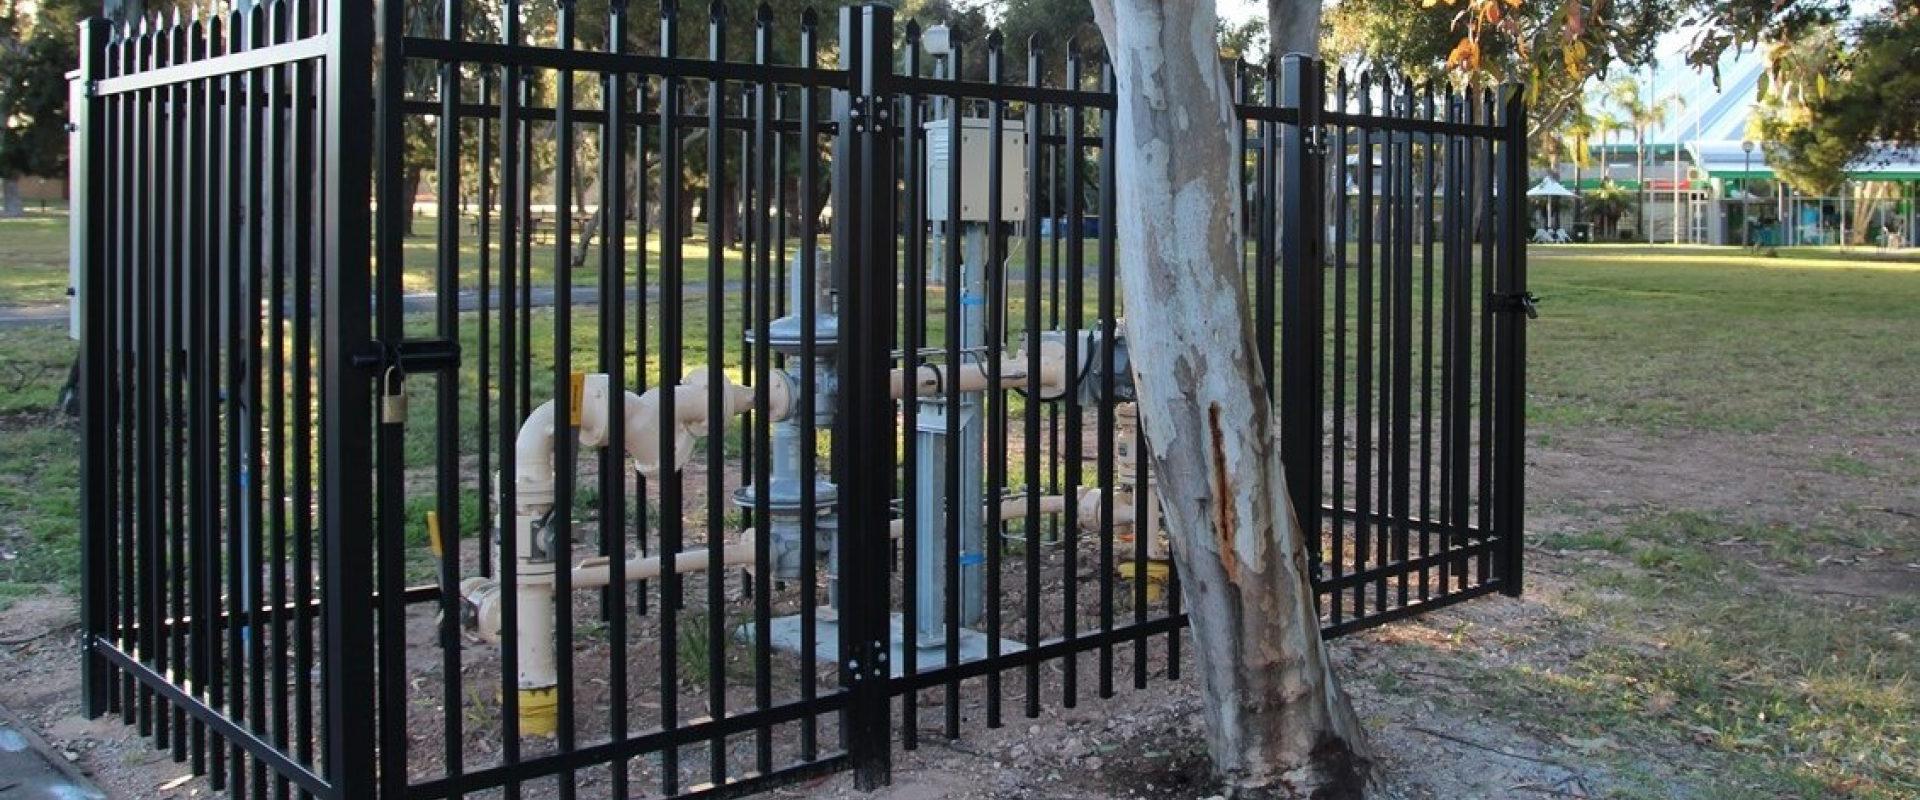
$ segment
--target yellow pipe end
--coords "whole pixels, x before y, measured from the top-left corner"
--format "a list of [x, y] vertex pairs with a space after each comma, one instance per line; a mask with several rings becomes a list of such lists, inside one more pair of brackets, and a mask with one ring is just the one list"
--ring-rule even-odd
[[518, 691], [518, 705], [520, 732], [524, 735], [551, 737], [557, 733], [557, 693], [554, 687], [532, 689], [522, 689]]
[[1150, 602], [1156, 602], [1160, 600], [1171, 573], [1171, 565], [1167, 560], [1147, 560], [1143, 569], [1137, 569], [1136, 563], [1131, 561], [1122, 562], [1115, 565], [1116, 576], [1128, 580], [1133, 580], [1139, 577], [1137, 573], [1143, 572], [1147, 583], [1147, 595]]

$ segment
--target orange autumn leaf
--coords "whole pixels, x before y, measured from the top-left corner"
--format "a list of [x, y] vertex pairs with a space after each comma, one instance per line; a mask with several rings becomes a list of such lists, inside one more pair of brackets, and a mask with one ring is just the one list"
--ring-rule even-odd
[[1449, 67], [1457, 67], [1467, 70], [1473, 70], [1478, 68], [1480, 61], [1480, 51], [1476, 41], [1470, 38], [1461, 40], [1453, 49], [1446, 60]]

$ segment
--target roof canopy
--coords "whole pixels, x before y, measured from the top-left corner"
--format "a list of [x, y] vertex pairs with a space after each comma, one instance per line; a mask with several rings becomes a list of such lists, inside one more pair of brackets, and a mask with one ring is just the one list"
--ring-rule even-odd
[[[1686, 64], [1684, 52], [1689, 43], [1681, 37], [1666, 37], [1656, 66], [1631, 74], [1641, 88], [1642, 97], [1648, 101], [1678, 99], [1665, 121], [1647, 131], [1645, 148], [1654, 157], [1671, 154], [1676, 146], [1707, 176], [1723, 180], [1774, 179], [1775, 173], [1766, 160], [1763, 143], [1753, 147], [1750, 153], [1742, 146], [1758, 102], [1758, 88], [1765, 72], [1765, 55], [1756, 49], [1735, 49], [1720, 58], [1717, 83], [1713, 71], [1697, 70]], [[1846, 172], [1851, 180], [1920, 181], [1920, 147], [1882, 146]], [[1592, 146], [1593, 152], [1632, 152], [1636, 146], [1631, 141], [1609, 145], [1597, 142]]]
[[[1754, 147], [1749, 154], [1740, 141], [1697, 141], [1688, 143], [1687, 152], [1697, 166], [1711, 177], [1726, 180], [1757, 179], [1766, 180], [1774, 178], [1774, 172], [1766, 160], [1763, 145]], [[1881, 146], [1875, 149], [1846, 171], [1848, 179], [1868, 181], [1905, 181], [1920, 180], [1920, 147]]]
[[1549, 175], [1527, 191], [1526, 196], [1536, 198], [1552, 198], [1559, 197], [1570, 198], [1576, 196], [1573, 192], [1556, 180], [1553, 176]]

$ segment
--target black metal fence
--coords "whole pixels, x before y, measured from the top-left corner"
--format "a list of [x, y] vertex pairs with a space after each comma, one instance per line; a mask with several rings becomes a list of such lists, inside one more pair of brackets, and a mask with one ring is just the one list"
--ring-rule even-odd
[[[1069, 47], [1006, 64], [1004, 42], [946, 43], [876, 5], [841, 9], [836, 37], [804, 18], [633, 10], [620, 1], [589, 21], [573, 5], [427, 8], [277, 0], [222, 16], [84, 29], [79, 175], [84, 274], [85, 699], [89, 714], [117, 713], [227, 791], [259, 797], [736, 796], [848, 769], [867, 787], [887, 781], [892, 743], [1025, 715], [1182, 672], [1182, 613], [1133, 406], [1115, 261], [1111, 75]], [[1324, 73], [1318, 61], [1290, 56], [1268, 70], [1238, 66], [1243, 168], [1247, 295], [1280, 416], [1289, 490], [1315, 540], [1316, 589], [1330, 637], [1521, 584], [1525, 129], [1518, 91], [1441, 88]]]

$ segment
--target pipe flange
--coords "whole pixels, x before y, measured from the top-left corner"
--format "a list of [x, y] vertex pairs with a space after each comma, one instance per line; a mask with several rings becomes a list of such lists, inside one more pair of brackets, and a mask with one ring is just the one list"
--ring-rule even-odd
[[[802, 504], [802, 480], [796, 478], [772, 479], [767, 505], [770, 512], [777, 515], [800, 515], [808, 509]], [[837, 485], [824, 480], [814, 480], [814, 509], [818, 512], [831, 510], [837, 502]], [[736, 506], [745, 509], [755, 509], [759, 499], [758, 484], [740, 487], [734, 494], [733, 501]]]

